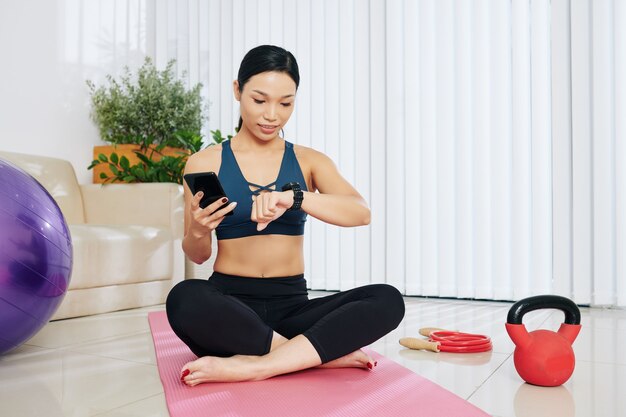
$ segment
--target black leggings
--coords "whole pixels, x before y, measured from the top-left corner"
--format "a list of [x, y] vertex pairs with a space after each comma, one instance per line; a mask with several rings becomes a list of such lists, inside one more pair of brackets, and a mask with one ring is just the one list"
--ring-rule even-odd
[[176, 335], [198, 356], [213, 356], [228, 357], [236, 354], [263, 355], [269, 352], [274, 331], [289, 339], [302, 333], [312, 344], [324, 363], [337, 359], [372, 343], [397, 327], [403, 318], [405, 310], [403, 298], [398, 289], [386, 284], [373, 284], [310, 300], [307, 295], [306, 281], [302, 275], [280, 278], [251, 278], [228, 275], [215, 272], [208, 281], [193, 279], [180, 282], [169, 293], [166, 303], [168, 320]]

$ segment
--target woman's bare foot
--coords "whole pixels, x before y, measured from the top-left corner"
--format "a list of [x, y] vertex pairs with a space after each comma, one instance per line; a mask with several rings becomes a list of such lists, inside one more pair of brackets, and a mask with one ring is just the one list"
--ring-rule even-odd
[[226, 358], [206, 356], [185, 364], [181, 370], [181, 381], [189, 386], [193, 386], [207, 382], [233, 382], [259, 380], [267, 379], [273, 376], [296, 371], [313, 367], [330, 368], [339, 368], [352, 367], [373, 369], [378, 363], [363, 351], [359, 350], [322, 365], [319, 356], [306, 337], [298, 336], [266, 355], [260, 356], [238, 355]]
[[185, 364], [181, 372], [181, 381], [189, 386], [193, 386], [207, 382], [236, 382], [253, 380], [258, 379], [257, 364], [260, 357], [239, 355], [237, 355], [227, 358], [208, 356], [202, 357], [194, 361]]
[[326, 363], [317, 367], [322, 368], [344, 368], [349, 367], [366, 368], [373, 369], [378, 363], [374, 360], [362, 350], [357, 350], [347, 355], [342, 357]]

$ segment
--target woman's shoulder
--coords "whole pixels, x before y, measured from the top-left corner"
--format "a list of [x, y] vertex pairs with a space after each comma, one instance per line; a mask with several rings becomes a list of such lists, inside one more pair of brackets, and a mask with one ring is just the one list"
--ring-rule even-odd
[[187, 173], [209, 171], [218, 171], [221, 161], [222, 144], [217, 144], [208, 147], [193, 154], [187, 159], [185, 171]]
[[322, 166], [328, 164], [334, 164], [330, 157], [322, 152], [306, 146], [294, 144], [294, 151], [299, 161], [313, 167], [317, 167]]

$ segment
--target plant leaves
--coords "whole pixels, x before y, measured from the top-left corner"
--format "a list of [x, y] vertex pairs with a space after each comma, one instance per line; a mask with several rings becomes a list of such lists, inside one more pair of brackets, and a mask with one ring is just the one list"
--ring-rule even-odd
[[139, 152], [135, 152], [136, 156], [143, 162], [148, 166], [150, 166], [154, 165], [154, 161], [143, 154]]
[[204, 114], [207, 109], [203, 104], [201, 92], [202, 84], [198, 83], [187, 88], [186, 71], [179, 78], [176, 73], [175, 60], [171, 60], [163, 71], [157, 70], [151, 59], [146, 57], [142, 66], [133, 75], [127, 66], [122, 74], [117, 80], [110, 75], [105, 76], [108, 84], [98, 87], [91, 81], [87, 80], [87, 87], [91, 96], [91, 117], [97, 126], [103, 140], [113, 143], [137, 143], [145, 146], [151, 144], [174, 144], [177, 140], [172, 136], [179, 131], [188, 131], [201, 136]]
[[119, 164], [125, 171], [128, 171], [130, 167], [130, 163], [127, 157], [126, 156], [122, 156], [120, 159]]
[[170, 181], [170, 177], [168, 176], [166, 172], [162, 171], [160, 171], [158, 177], [159, 181], [162, 182], [168, 182]]
[[145, 172], [139, 164], [132, 166], [130, 171], [132, 175], [140, 181], [145, 183], [146, 176]]

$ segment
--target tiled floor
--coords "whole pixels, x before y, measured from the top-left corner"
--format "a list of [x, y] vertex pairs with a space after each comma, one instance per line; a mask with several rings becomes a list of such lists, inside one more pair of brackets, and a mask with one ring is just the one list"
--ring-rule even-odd
[[[524, 384], [515, 371], [512, 358], [513, 345], [504, 329], [504, 323], [510, 304], [500, 303], [406, 298], [407, 314], [399, 328], [370, 347], [448, 389], [495, 416], [527, 417], [557, 416], [601, 417], [626, 416], [626, 315], [625, 310], [582, 309], [582, 331], [574, 345], [577, 362], [573, 377], [561, 387], [544, 388]], [[168, 416], [155, 359], [147, 318], [148, 311], [163, 310], [163, 305], [150, 308], [132, 310], [50, 323], [24, 345], [10, 353], [0, 357], [0, 416], [21, 417], [93, 416], [110, 417]], [[425, 326], [435, 326], [491, 335], [494, 346], [493, 352], [474, 354], [437, 353], [407, 350], [398, 344], [398, 339], [405, 336], [417, 336], [418, 329]], [[538, 328], [557, 329], [564, 316], [561, 312], [553, 310], [539, 310], [524, 315], [524, 322], [529, 330]]]

